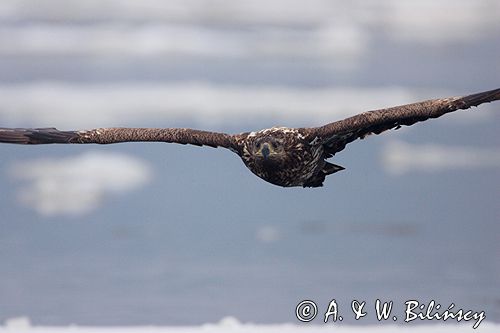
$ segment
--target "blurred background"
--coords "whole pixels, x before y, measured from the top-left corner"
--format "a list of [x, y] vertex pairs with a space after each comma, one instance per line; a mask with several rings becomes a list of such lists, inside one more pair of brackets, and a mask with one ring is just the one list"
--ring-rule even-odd
[[[394, 300], [396, 314], [402, 314], [404, 300], [436, 301], [446, 308], [452, 302], [465, 310], [486, 311], [486, 320], [500, 322], [500, 104], [496, 102], [351, 144], [333, 160], [348, 169], [327, 179], [322, 189], [284, 189], [268, 184], [251, 174], [236, 155], [226, 150], [154, 143], [105, 146], [0, 146], [0, 322], [15, 316], [28, 316], [35, 324], [48, 325], [189, 325], [212, 322], [229, 315], [245, 322], [266, 323], [296, 322], [295, 307], [303, 298], [317, 301], [321, 312], [334, 297], [349, 323], [351, 300]], [[276, 126], [316, 126], [364, 111], [426, 99], [466, 94], [496, 88], [500, 86], [500, 2], [493, 0], [350, 1], [298, 0], [249, 1], [153, 0], [1, 0], [0, 5], [0, 127], [53, 127], [72, 129], [113, 126], [191, 127], [235, 133]], [[373, 315], [360, 323], [375, 322]]]

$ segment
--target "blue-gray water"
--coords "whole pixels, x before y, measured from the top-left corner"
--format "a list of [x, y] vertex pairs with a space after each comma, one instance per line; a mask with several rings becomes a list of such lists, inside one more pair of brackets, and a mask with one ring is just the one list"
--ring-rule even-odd
[[[333, 297], [340, 303], [341, 311], [349, 312], [350, 300], [393, 300], [399, 315], [406, 300], [436, 301], [445, 307], [454, 302], [457, 308], [485, 311], [487, 320], [500, 322], [500, 170], [496, 168], [451, 169], [433, 172], [413, 171], [399, 176], [386, 172], [381, 161], [382, 149], [393, 137], [415, 144], [437, 143], [443, 145], [498, 148], [500, 119], [497, 111], [485, 121], [451, 122], [453, 115], [352, 144], [334, 160], [348, 169], [326, 179], [325, 187], [317, 189], [282, 189], [266, 183], [251, 174], [233, 153], [226, 150], [161, 144], [128, 144], [109, 146], [0, 146], [0, 321], [25, 314], [38, 324], [130, 325], [135, 324], [195, 324], [218, 320], [227, 315], [258, 323], [295, 322], [295, 305], [304, 299], [315, 299], [322, 310]], [[89, 85], [106, 82], [161, 83], [201, 81], [217, 85], [297, 87], [307, 89], [330, 87], [397, 87], [465, 93], [497, 88], [500, 75], [500, 44], [498, 25], [472, 38], [433, 43], [389, 38], [384, 26], [369, 32], [372, 38], [360, 62], [348, 71], [334, 64], [336, 58], [276, 54], [255, 57], [218, 54], [126, 56], [64, 53], [60, 55], [0, 52], [0, 84], [5, 87], [47, 81]], [[152, 166], [153, 182], [134, 190], [103, 198], [103, 204], [88, 213], [74, 216], [61, 215], [43, 216], [21, 203], [17, 195], [20, 182], [11, 177], [12, 165], [42, 157], [57, 159], [89, 151], [122, 152], [148, 162]], [[43, 23], [64, 29], [79, 25], [97, 25], [103, 22], [59, 20], [22, 11], [0, 20], [0, 29]], [[182, 25], [233, 32], [242, 38], [262, 23], [196, 22], [196, 17]], [[272, 119], [256, 119], [235, 124], [217, 123], [210, 129], [239, 132], [276, 125]], [[198, 120], [172, 122], [143, 119], [136, 125], [200, 127]], [[29, 121], [12, 120], [0, 101], [0, 121], [19, 126], [37, 126]], [[306, 112], [301, 120], [295, 119], [284, 125], [297, 126], [309, 122]], [[498, 102], [488, 110], [499, 111]], [[311, 29], [298, 23], [296, 29]], [[374, 315], [362, 322], [374, 322]], [[133, 24], [122, 18], [121, 24]], [[458, 1], [456, 10], [465, 2]]]

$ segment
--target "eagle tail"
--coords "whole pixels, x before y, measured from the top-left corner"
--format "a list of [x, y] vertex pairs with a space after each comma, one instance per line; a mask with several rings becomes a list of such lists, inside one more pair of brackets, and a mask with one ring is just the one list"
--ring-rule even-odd
[[308, 181], [303, 184], [303, 187], [322, 187], [326, 176], [345, 169], [344, 167], [327, 162], [325, 162], [323, 169], [319, 172], [312, 178]]
[[344, 167], [334, 164], [327, 162], [326, 162], [324, 167], [323, 167], [322, 171], [325, 175], [329, 175], [345, 169]]
[[41, 144], [64, 143], [71, 143], [78, 137], [78, 133], [74, 131], [60, 131], [54, 128], [38, 128], [32, 129], [12, 128], [14, 129], [6, 128], [0, 128], [0, 142], [16, 144]]

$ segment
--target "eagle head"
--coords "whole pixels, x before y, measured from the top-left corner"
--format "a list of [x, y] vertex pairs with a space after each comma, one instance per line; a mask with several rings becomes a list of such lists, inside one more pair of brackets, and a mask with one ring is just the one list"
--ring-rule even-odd
[[273, 184], [285, 187], [296, 186], [310, 186], [311, 179], [316, 179], [316, 175], [320, 173], [325, 163], [323, 160], [323, 151], [321, 145], [311, 145], [309, 140], [297, 129], [282, 127], [275, 127], [251, 133], [243, 133], [240, 140], [241, 144], [241, 152], [240, 156], [247, 167], [255, 174], [261, 178]]
[[303, 166], [302, 158], [304, 154], [303, 149], [303, 144], [306, 144], [298, 130], [281, 127], [274, 127], [272, 128], [246, 134], [242, 138], [242, 148], [240, 156], [245, 164], [254, 174], [267, 181], [276, 185], [283, 186], [292, 186], [301, 185], [300, 177], [293, 177], [294, 170], [301, 169]]
[[271, 164], [276, 163], [286, 157], [286, 153], [285, 148], [283, 142], [279, 139], [271, 136], [267, 136], [258, 139], [254, 141], [251, 150], [253, 157], [258, 163]]

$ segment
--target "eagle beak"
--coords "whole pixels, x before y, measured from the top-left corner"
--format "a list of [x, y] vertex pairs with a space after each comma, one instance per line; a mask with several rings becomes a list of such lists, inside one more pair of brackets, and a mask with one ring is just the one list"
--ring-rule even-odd
[[270, 148], [268, 143], [264, 143], [262, 149], [261, 148], [261, 153], [265, 160], [266, 159], [269, 157], [270, 153]]

